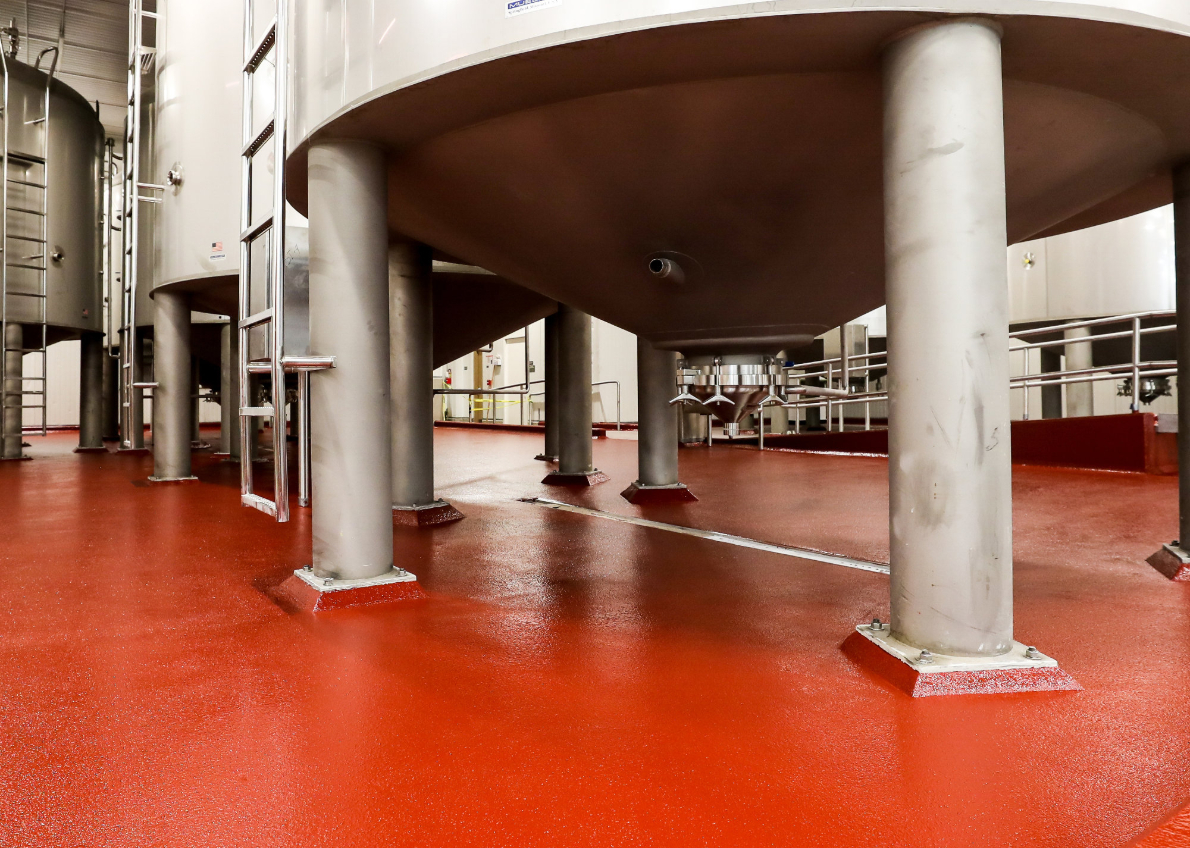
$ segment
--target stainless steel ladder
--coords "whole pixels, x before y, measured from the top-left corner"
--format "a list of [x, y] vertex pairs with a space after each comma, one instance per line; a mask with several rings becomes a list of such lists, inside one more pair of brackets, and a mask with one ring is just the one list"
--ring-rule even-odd
[[[138, 417], [132, 413], [137, 390], [152, 389], [154, 384], [141, 382], [137, 369], [136, 349], [139, 342], [136, 321], [136, 305], [138, 290], [140, 215], [140, 203], [162, 203], [161, 197], [143, 196], [141, 190], [164, 191], [166, 186], [140, 182], [140, 159], [142, 135], [142, 77], [154, 70], [156, 50], [156, 0], [129, 0], [129, 51], [127, 97], [127, 113], [124, 136], [124, 166], [121, 226], [122, 230], [122, 316], [120, 353], [121, 443], [124, 448], [133, 448], [135, 443], [133, 429]], [[145, 21], [152, 21], [151, 33], [153, 44], [145, 45]], [[144, 9], [147, 1], [153, 9]]]
[[[0, 192], [0, 203], [4, 211], [0, 218], [0, 339], [5, 340], [4, 352], [20, 350], [21, 354], [39, 354], [40, 373], [32, 376], [23, 375], [20, 392], [22, 415], [25, 409], [39, 409], [41, 435], [46, 435], [48, 426], [46, 401], [48, 378], [47, 348], [48, 252], [48, 175], [50, 91], [61, 48], [56, 45], [40, 51], [34, 67], [40, 71], [43, 58], [52, 53], [53, 58], [46, 73], [41, 116], [24, 122], [26, 126], [40, 126], [40, 149], [37, 154], [12, 152], [10, 145], [8, 55], [0, 48], [0, 64], [3, 68], [3, 132], [0, 141], [0, 168], [5, 176]], [[10, 298], [30, 299], [35, 303], [36, 320], [21, 320], [23, 327], [34, 326], [35, 347], [26, 346], [27, 333], [23, 333], [20, 348], [7, 347]], [[32, 271], [35, 282], [34, 290], [28, 290], [28, 274], [24, 274], [25, 290], [14, 290], [10, 285], [10, 270], [21, 272]], [[8, 384], [0, 380], [0, 408], [8, 408]], [[19, 186], [19, 199], [14, 200], [11, 186]], [[24, 387], [29, 381], [38, 385], [34, 390]], [[37, 402], [26, 403], [31, 398]]]
[[115, 214], [115, 191], [116, 173], [122, 160], [121, 155], [116, 153], [114, 140], [108, 137], [104, 146], [101, 219], [102, 244], [101, 271], [104, 311], [104, 348], [108, 357], [119, 358], [119, 347], [115, 340], [116, 336], [115, 318], [116, 314], [115, 283], [122, 276], [114, 271], [111, 252], [113, 234], [123, 230], [116, 222], [118, 218]]
[[[286, 356], [285, 345], [285, 158], [287, 141], [288, 77], [287, 0], [274, 0], [276, 12], [258, 38], [256, 34], [256, 1], [244, 0], [243, 127], [239, 296], [237, 322], [239, 335], [240, 375], [239, 420], [241, 443], [241, 503], [274, 516], [279, 523], [290, 518], [285, 395], [285, 374], [297, 372], [298, 382], [299, 499], [302, 506], [308, 505], [310, 496], [309, 453], [309, 372], [333, 367], [333, 357]], [[256, 417], [272, 420], [273, 500], [254, 492], [253, 461]], [[274, 75], [272, 114], [257, 114], [254, 98], [256, 74], [268, 68]], [[254, 207], [254, 184], [259, 172], [267, 175], [271, 163], [273, 171], [270, 209]], [[273, 399], [269, 405], [253, 406], [252, 377], [268, 375]]]

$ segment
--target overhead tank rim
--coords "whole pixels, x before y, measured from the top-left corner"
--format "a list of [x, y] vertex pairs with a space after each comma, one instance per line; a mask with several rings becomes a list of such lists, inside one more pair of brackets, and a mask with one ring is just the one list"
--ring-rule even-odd
[[[292, 146], [287, 158], [288, 165], [299, 169], [293, 176], [305, 176], [305, 151], [312, 142], [337, 138], [348, 140], [372, 140], [353, 134], [337, 135], [330, 128], [361, 107], [395, 93], [443, 78], [458, 72], [548, 49], [657, 29], [715, 23], [750, 18], [889, 13], [920, 16], [927, 19], [907, 27], [925, 25], [939, 18], [978, 17], [998, 22], [1007, 18], [1030, 18], [1065, 19], [1118, 25], [1190, 37], [1190, 19], [1183, 23], [1152, 14], [1096, 4], [1072, 3], [1065, 0], [956, 0], [957, 6], [919, 5], [886, 2], [857, 6], [863, 0], [833, 0], [806, 8], [775, 8], [795, 6], [800, 0], [778, 0], [770, 10], [754, 11], [755, 4], [741, 4], [619, 21], [619, 26], [606, 23], [564, 30], [525, 39], [455, 59], [378, 87], [342, 106], [318, 123], [300, 140], [290, 140]], [[302, 202], [294, 207], [304, 214], [306, 209], [304, 192], [294, 197]], [[989, 3], [1007, 8], [988, 10]]]

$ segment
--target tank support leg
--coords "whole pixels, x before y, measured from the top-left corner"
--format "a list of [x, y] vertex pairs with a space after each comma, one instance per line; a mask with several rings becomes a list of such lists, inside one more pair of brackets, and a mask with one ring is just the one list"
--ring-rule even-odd
[[221, 428], [221, 452], [226, 454], [230, 460], [236, 461], [240, 460], [240, 429], [238, 423], [239, 386], [240, 372], [238, 360], [239, 334], [230, 323], [222, 327], [221, 344], [221, 377], [220, 400]]
[[993, 22], [965, 19], [910, 31], [888, 47], [884, 60], [885, 218], [891, 410], [889, 440], [891, 624], [861, 624], [843, 645], [848, 654], [917, 695], [1079, 688], [1051, 659], [1013, 641], [1008, 311], [1003, 107], [999, 28]]
[[313, 145], [309, 154], [310, 345], [313, 354], [334, 356], [336, 367], [311, 375], [312, 501], [313, 571], [316, 578], [351, 581], [383, 576], [393, 572], [392, 462], [389, 359], [387, 185], [385, 162], [381, 150], [362, 142], [333, 141]]
[[560, 305], [557, 313], [558, 329], [558, 402], [557, 406], [559, 459], [557, 470], [547, 475], [543, 482], [549, 485], [566, 485], [589, 486], [604, 482], [609, 478], [593, 467], [592, 432], [592, 405], [591, 316], [567, 305]]
[[1177, 374], [1179, 494], [1179, 538], [1164, 546], [1146, 561], [1172, 581], [1190, 581], [1190, 332], [1181, 331], [1190, 327], [1190, 163], [1183, 163], [1173, 173], [1174, 195], [1176, 299], [1177, 324], [1180, 330], [1177, 337]]
[[79, 451], [104, 451], [103, 434], [105, 421], [104, 392], [104, 372], [106, 356], [104, 352], [102, 334], [95, 332], [83, 332], [80, 343], [80, 392]]
[[620, 494], [633, 504], [688, 502], [698, 500], [678, 479], [679, 425], [679, 409], [669, 402], [678, 394], [676, 375], [678, 355], [674, 352], [659, 350], [642, 337], [637, 338], [638, 406], [638, 480]]
[[543, 408], [545, 433], [544, 442], [544, 451], [536, 459], [549, 462], [556, 462], [559, 456], [558, 385], [558, 314], [546, 316], [544, 320], [544, 397]]
[[192, 377], [191, 354], [191, 314], [188, 296], [183, 293], [158, 290], [154, 296], [154, 377], [157, 384], [153, 397], [154, 473], [150, 480], [156, 482], [172, 482], [197, 479], [191, 475], [191, 385]]
[[434, 497], [433, 346], [432, 250], [426, 245], [403, 239], [390, 243], [388, 258], [392, 439], [392, 505], [394, 523], [411, 526], [435, 526], [459, 520], [464, 516], [451, 505]]

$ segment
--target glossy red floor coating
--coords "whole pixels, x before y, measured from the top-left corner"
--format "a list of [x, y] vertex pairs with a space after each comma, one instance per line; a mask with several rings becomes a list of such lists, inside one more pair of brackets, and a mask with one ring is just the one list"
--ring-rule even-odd
[[1175, 479], [1033, 468], [1016, 471], [1017, 637], [1058, 658], [1086, 691], [913, 700], [855, 668], [838, 648], [856, 622], [887, 615], [887, 577], [516, 503], [518, 497], [539, 496], [871, 559], [887, 556], [885, 460], [720, 448], [682, 452], [682, 477], [702, 500], [682, 506], [634, 508], [618, 495], [636, 477], [634, 442], [598, 442], [595, 462], [618, 484], [566, 491], [540, 485], [539, 438], [512, 434], [438, 431], [438, 492], [468, 515], [443, 529], [396, 531], [402, 559], [431, 597], [409, 605], [312, 615], [288, 615], [264, 592], [309, 558], [307, 510], [286, 527], [236, 504], [237, 468], [196, 454], [197, 486], [149, 487], [150, 458], [71, 454], [71, 435], [31, 439], [36, 462], [0, 464], [0, 671], [0, 845], [9, 846], [771, 846], [1119, 846], [1142, 833], [1190, 796], [1190, 748], [1185, 717], [1190, 698], [1190, 585], [1170, 583], [1143, 561], [1176, 525]]

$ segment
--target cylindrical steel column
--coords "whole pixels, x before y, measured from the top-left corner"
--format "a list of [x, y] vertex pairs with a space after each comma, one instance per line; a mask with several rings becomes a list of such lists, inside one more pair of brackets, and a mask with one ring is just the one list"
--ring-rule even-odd
[[[1087, 417], [1093, 415], [1093, 383], [1068, 383], [1066, 387], [1066, 417]], [[1066, 370], [1084, 370], [1093, 368], [1092, 347], [1089, 342], [1065, 344]], [[1068, 339], [1085, 339], [1091, 337], [1091, 330], [1088, 326], [1066, 330], [1063, 336]]]
[[1012, 580], [1008, 309], [1003, 105], [999, 30], [994, 23], [962, 18], [909, 32], [887, 48], [884, 64], [884, 191], [890, 398], [890, 527], [892, 632], [905, 643], [937, 653], [962, 656], [998, 656], [1012, 646]]
[[675, 352], [659, 350], [642, 337], [637, 336], [638, 407], [638, 483], [644, 486], [670, 486], [679, 483], [678, 459], [679, 443], [679, 410], [669, 402], [678, 394], [676, 372], [678, 356]]
[[[129, 449], [140, 450], [145, 449], [144, 422], [144, 389], [135, 388], [130, 391], [130, 405], [127, 412], [130, 422], [130, 442]], [[134, 382], [142, 382], [146, 373], [145, 362], [145, 339], [143, 335], [138, 334], [132, 354], [133, 376]]]
[[593, 471], [592, 431], [592, 404], [591, 319], [588, 314], [565, 305], [560, 305], [557, 313], [558, 329], [558, 402], [557, 406], [559, 463], [558, 469], [561, 474], [586, 474]]
[[392, 437], [392, 504], [396, 507], [412, 507], [434, 502], [433, 435], [433, 336], [432, 251], [428, 246], [409, 240], [399, 240], [390, 244], [388, 252]]
[[309, 150], [309, 301], [311, 354], [335, 356], [335, 368], [311, 375], [312, 506], [313, 568], [317, 576], [356, 580], [386, 574], [393, 566], [392, 465], [389, 354], [387, 191], [385, 160], [379, 148], [357, 141], [331, 141], [314, 144]]
[[157, 384], [153, 397], [153, 432], [154, 480], [184, 480], [191, 476], [191, 314], [188, 296], [182, 293], [159, 290], [154, 294], [154, 377]]
[[104, 414], [104, 369], [106, 356], [103, 347], [103, 337], [101, 333], [93, 332], [84, 332], [81, 337], [80, 348], [80, 408], [79, 447], [86, 449], [103, 449]]
[[559, 442], [558, 345], [558, 314], [546, 316], [544, 320], [544, 397], [543, 408], [545, 433], [543, 453], [536, 458], [547, 461], [557, 461], [559, 454]]
[[1175, 235], [1176, 302], [1178, 332], [1177, 339], [1177, 353], [1178, 371], [1177, 377], [1179, 485], [1180, 522], [1179, 527], [1179, 546], [1184, 550], [1190, 549], [1190, 162], [1174, 170], [1174, 213]]
[[19, 459], [22, 455], [23, 427], [23, 328], [20, 324], [10, 323], [6, 325], [4, 337], [4, 364], [3, 373], [5, 396], [2, 433], [2, 455], [4, 459]]
[[240, 460], [240, 431], [238, 417], [240, 371], [238, 357], [239, 335], [229, 323], [222, 328], [221, 345], [221, 386], [220, 390], [221, 434], [221, 450], [233, 460]]
[[120, 435], [120, 391], [119, 387], [120, 373], [120, 360], [118, 356], [110, 356], [105, 351], [103, 370], [103, 422], [102, 437], [106, 440], [118, 440]]
[[201, 411], [200, 396], [201, 392], [200, 379], [200, 365], [198, 357], [192, 355], [191, 360], [190, 401], [190, 434], [192, 447], [198, 447], [201, 443], [201, 436], [200, 419]]

